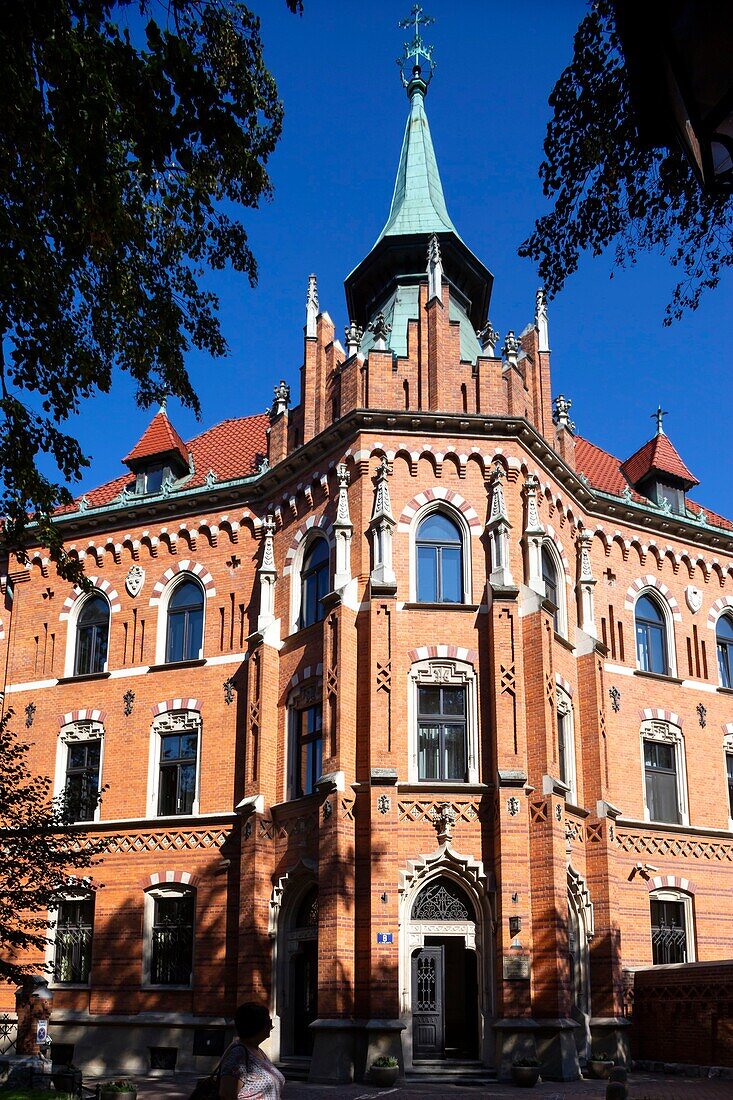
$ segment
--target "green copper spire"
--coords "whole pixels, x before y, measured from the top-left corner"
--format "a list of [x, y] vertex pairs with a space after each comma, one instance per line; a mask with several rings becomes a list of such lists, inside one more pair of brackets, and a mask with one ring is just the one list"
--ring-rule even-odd
[[[447, 210], [424, 103], [425, 97], [435, 66], [432, 55], [432, 47], [424, 43], [419, 28], [432, 24], [434, 20], [424, 15], [421, 7], [416, 4], [412, 10], [410, 18], [398, 23], [400, 28], [414, 27], [414, 40], [405, 43], [403, 55], [397, 62], [410, 100], [410, 107], [388, 220], [379, 237], [421, 233], [456, 232]], [[426, 59], [429, 69], [427, 79], [422, 78], [420, 58]], [[409, 79], [406, 75], [411, 60], [413, 62]]]

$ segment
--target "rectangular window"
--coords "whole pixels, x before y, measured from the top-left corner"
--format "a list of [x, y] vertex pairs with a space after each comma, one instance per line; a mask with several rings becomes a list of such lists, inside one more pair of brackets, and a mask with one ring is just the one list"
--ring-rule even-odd
[[558, 712], [558, 751], [559, 777], [563, 783], [569, 784], [569, 771], [567, 758], [569, 729], [568, 714], [565, 712]]
[[465, 691], [463, 687], [436, 687], [418, 686], [418, 779], [423, 780], [452, 780], [465, 781], [467, 777], [466, 742], [466, 716]]
[[181, 734], [161, 734], [158, 814], [162, 816], [192, 813], [195, 796], [198, 731], [192, 730]]
[[651, 898], [651, 924], [653, 965], [687, 962], [687, 935], [683, 902], [663, 900]]
[[729, 804], [729, 813], [732, 820], [733, 818], [733, 753], [729, 752], [726, 755], [727, 777]]
[[644, 748], [646, 802], [650, 819], [656, 821], [674, 823], [680, 823], [680, 818], [676, 764], [676, 750], [675, 745], [644, 739]]
[[193, 950], [194, 894], [183, 894], [175, 897], [155, 897], [152, 934], [151, 967], [151, 983], [157, 985], [191, 985]]
[[317, 782], [322, 773], [322, 708], [321, 703], [296, 711], [296, 758], [295, 797], [313, 794]]
[[100, 759], [101, 741], [97, 740], [68, 743], [65, 793], [67, 810], [71, 821], [90, 821], [94, 818], [99, 799]]
[[57, 913], [54, 958], [54, 979], [55, 983], [84, 984], [88, 983], [90, 973], [93, 924], [93, 898], [75, 900], [62, 900], [59, 904]]

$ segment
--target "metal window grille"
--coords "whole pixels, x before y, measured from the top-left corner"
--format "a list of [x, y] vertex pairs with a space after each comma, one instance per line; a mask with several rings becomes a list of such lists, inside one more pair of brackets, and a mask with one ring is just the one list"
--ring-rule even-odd
[[193, 898], [189, 896], [177, 898], [156, 898], [154, 922], [152, 933], [151, 983], [161, 985], [189, 985], [191, 981], [193, 946]]
[[54, 965], [54, 980], [58, 983], [83, 984], [88, 982], [91, 966], [91, 957], [93, 930], [93, 902], [90, 900], [61, 902], [59, 906], [55, 940]]

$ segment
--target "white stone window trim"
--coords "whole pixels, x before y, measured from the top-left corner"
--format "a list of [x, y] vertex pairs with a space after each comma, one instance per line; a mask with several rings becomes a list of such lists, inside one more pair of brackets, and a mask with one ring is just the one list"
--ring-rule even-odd
[[201, 659], [204, 655], [206, 632], [206, 616], [207, 592], [196, 573], [186, 570], [181, 570], [169, 581], [159, 596], [154, 665], [162, 665], [167, 663], [166, 657], [168, 630], [168, 610], [170, 601], [174, 593], [180, 585], [192, 581], [200, 588], [202, 597], [202, 625], [201, 644], [198, 655], [194, 659]]
[[[569, 583], [564, 564], [555, 542], [551, 536], [547, 535], [542, 541], [541, 553], [547, 549], [555, 569], [558, 599], [557, 622], [557, 634], [566, 639], [569, 637], [568, 630], [568, 611], [567, 588]], [[545, 599], [547, 595], [545, 590]]]
[[562, 713], [568, 719], [566, 727], [565, 761], [566, 783], [568, 790], [566, 796], [566, 802], [578, 806], [576, 757], [575, 734], [575, 718], [571, 696], [559, 685], [556, 690], [556, 722], [558, 726], [558, 756], [559, 754], [559, 717]]
[[652, 889], [649, 894], [650, 949], [651, 947], [651, 900], [681, 902], [684, 908], [685, 932], [686, 936], [687, 962], [696, 962], [694, 914], [693, 896], [685, 891], [671, 887]]
[[636, 593], [633, 608], [633, 640], [635, 665], [638, 671], [644, 671], [639, 665], [636, 629], [637, 603], [643, 597], [648, 597], [662, 613], [666, 645], [667, 665], [666, 675], [677, 678], [677, 668], [673, 610], [664, 594], [658, 588], [651, 586], [646, 586]]
[[109, 646], [111, 631], [112, 614], [113, 608], [105, 592], [101, 588], [95, 587], [88, 592], [80, 594], [74, 601], [69, 609], [67, 619], [67, 633], [64, 660], [64, 678], [69, 678], [75, 676], [78, 620], [81, 612], [88, 602], [100, 596], [108, 606], [108, 630], [107, 653], [102, 672], [107, 672], [109, 668]]
[[[429, 786], [431, 781], [419, 779], [418, 686], [462, 686], [465, 690], [466, 745], [467, 775], [466, 783], [475, 784], [479, 782], [479, 734], [477, 678], [474, 666], [470, 663], [454, 658], [430, 658], [412, 663], [408, 675], [408, 782]], [[461, 780], [435, 780], [441, 787], [454, 785], [459, 788], [465, 785]]]
[[[714, 639], [715, 665], [719, 686], [723, 687], [720, 671], [720, 665], [718, 655], [718, 640], [717, 636], [718, 626], [721, 619], [726, 618], [733, 624], [733, 608], [726, 606], [720, 609], [714, 617], [712, 624], [714, 631]], [[733, 668], [730, 673], [733, 675]]]
[[333, 562], [333, 538], [331, 532], [314, 525], [301, 540], [297, 547], [291, 561], [290, 574], [290, 604], [289, 617], [290, 633], [294, 633], [302, 629], [300, 625], [302, 590], [302, 571], [305, 557], [318, 538], [323, 539], [326, 543], [329, 553], [329, 593], [332, 589], [334, 573]]
[[[642, 723], [640, 731], [640, 751], [644, 818], [645, 822], [656, 823], [662, 826], [669, 824], [690, 825], [685, 745], [681, 728], [672, 722], [660, 720], [647, 720]], [[647, 803], [646, 788], [646, 771], [644, 755], [644, 743], [648, 740], [673, 745], [677, 786], [677, 797], [680, 819], [678, 823], [661, 822], [651, 817]]]
[[414, 513], [409, 528], [409, 545], [408, 556], [409, 578], [409, 602], [418, 603], [417, 588], [417, 538], [420, 525], [429, 515], [437, 512], [444, 515], [457, 526], [461, 539], [462, 597], [462, 604], [472, 604], [472, 573], [471, 528], [463, 512], [449, 501], [442, 499], [433, 499], [424, 504]]
[[[147, 796], [146, 800], [147, 818], [162, 821], [177, 819], [187, 819], [199, 815], [200, 809], [201, 758], [202, 746], [202, 721], [200, 712], [191, 710], [174, 710], [156, 715], [150, 727]], [[158, 815], [162, 735], [168, 733], [182, 733], [195, 731], [197, 732], [196, 778], [193, 806], [190, 814]]]
[[[54, 797], [60, 797], [65, 789], [68, 758], [69, 745], [87, 741], [100, 741], [100, 753], [98, 783], [101, 790], [104, 764], [105, 730], [103, 722], [93, 719], [79, 719], [65, 723], [60, 729], [57, 738], [53, 790]], [[96, 822], [101, 820], [101, 805], [98, 801], [95, 810], [94, 817], [90, 820]]]
[[[144, 896], [142, 954], [142, 989], [171, 990], [190, 989], [194, 987], [196, 960], [197, 902], [197, 892], [196, 887], [179, 883], [160, 884], [145, 889]], [[153, 983], [151, 979], [152, 957], [152, 939], [155, 911], [155, 899], [161, 898], [184, 897], [193, 896], [194, 901], [193, 910], [191, 978], [188, 984], [169, 984]]]
[[723, 773], [725, 785], [726, 810], [728, 817], [728, 830], [733, 832], [733, 817], [730, 811], [730, 803], [728, 781], [727, 760], [728, 756], [733, 756], [733, 732], [726, 734], [723, 739]]
[[288, 801], [299, 797], [296, 792], [296, 784], [298, 757], [299, 713], [315, 705], [321, 705], [321, 730], [323, 743], [324, 700], [322, 676], [317, 675], [305, 680], [292, 690], [288, 696], [286, 710], [286, 733], [287, 743], [284, 796], [284, 800]]
[[[59, 906], [49, 907], [48, 914], [49, 927], [47, 932], [44, 952], [45, 970], [49, 977], [48, 985], [51, 990], [87, 989], [91, 986], [92, 968], [90, 965], [89, 979], [83, 983], [56, 982], [54, 975], [57, 925]], [[89, 880], [83, 879], [77, 880], [72, 876], [68, 880], [69, 884], [59, 896], [59, 901], [86, 901], [95, 899], [95, 893], [87, 884]], [[93, 907], [92, 926], [92, 953], [93, 951], [95, 912]]]

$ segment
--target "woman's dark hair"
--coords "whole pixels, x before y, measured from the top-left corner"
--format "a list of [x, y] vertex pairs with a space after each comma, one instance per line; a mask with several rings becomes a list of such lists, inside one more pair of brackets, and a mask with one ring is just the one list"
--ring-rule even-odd
[[255, 1002], [248, 1002], [239, 1006], [236, 1010], [234, 1017], [235, 1028], [239, 1037], [246, 1040], [266, 1028], [270, 1021], [270, 1014], [267, 1008], [263, 1004]]

